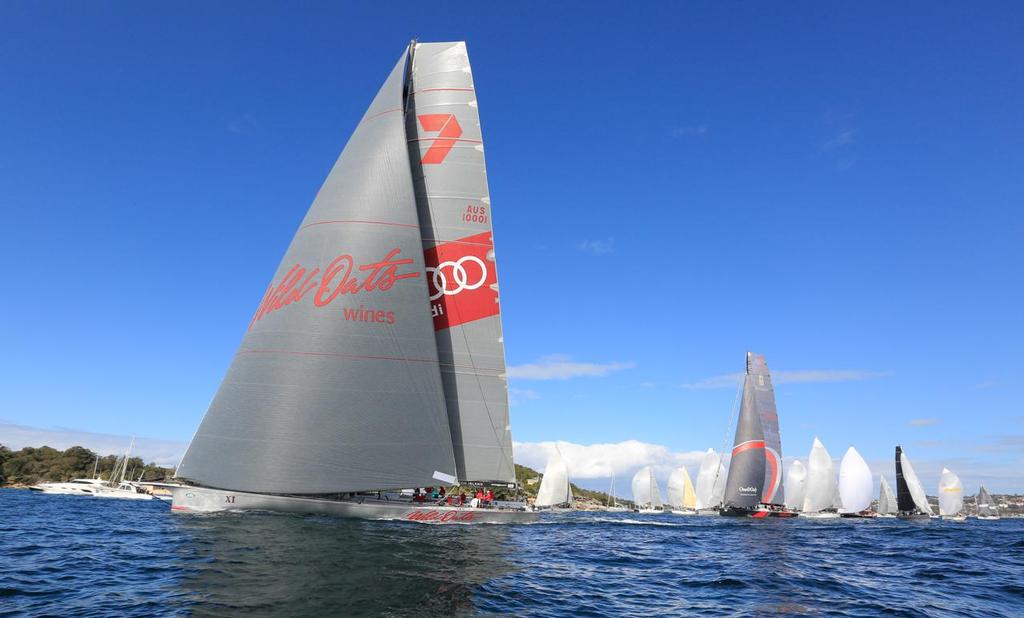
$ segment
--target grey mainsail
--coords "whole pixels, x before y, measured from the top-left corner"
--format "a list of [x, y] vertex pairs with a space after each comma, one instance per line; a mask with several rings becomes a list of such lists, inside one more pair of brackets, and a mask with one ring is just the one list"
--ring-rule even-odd
[[725, 506], [749, 508], [761, 502], [772, 503], [783, 498], [781, 446], [777, 414], [771, 380], [764, 356], [748, 352], [741, 404], [725, 493]]
[[492, 215], [476, 94], [465, 42], [413, 44], [406, 125], [427, 271], [427, 282], [458, 476], [460, 480], [514, 482], [505, 362], [492, 231]]
[[995, 517], [999, 515], [997, 505], [989, 493], [984, 486], [981, 486], [976, 499], [978, 517]]
[[880, 487], [877, 512], [881, 514], [895, 514], [897, 510], [896, 500], [884, 475], [880, 477]]
[[763, 503], [782, 503], [784, 494], [781, 438], [777, 411], [772, 383], [765, 356], [747, 352], [747, 374], [744, 388], [750, 387], [753, 391], [753, 398], [760, 416], [765, 445], [765, 480], [762, 498]]
[[723, 506], [730, 507], [751, 508], [760, 503], [764, 486], [766, 465], [764, 432], [761, 417], [757, 411], [753, 389], [749, 387], [750, 377], [749, 372], [745, 377], [740, 412], [738, 417], [733, 449], [727, 479]]
[[178, 469], [177, 476], [213, 488], [266, 493], [312, 494], [434, 485], [434, 478], [451, 478], [456, 468], [433, 327], [426, 300], [429, 295], [403, 115], [407, 51], [395, 66], [355, 130], [310, 207], [255, 314], [224, 379]]

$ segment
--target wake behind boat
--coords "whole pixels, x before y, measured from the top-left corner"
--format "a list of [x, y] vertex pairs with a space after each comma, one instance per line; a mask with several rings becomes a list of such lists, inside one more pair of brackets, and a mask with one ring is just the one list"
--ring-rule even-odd
[[176, 474], [187, 485], [171, 487], [176, 512], [258, 509], [443, 523], [531, 521], [537, 517], [521, 504], [500, 503], [493, 508], [416, 504], [396, 492], [367, 495], [363, 492], [460, 485], [515, 489], [507, 389], [489, 194], [474, 84], [465, 43], [410, 43], [355, 130], [298, 229]]

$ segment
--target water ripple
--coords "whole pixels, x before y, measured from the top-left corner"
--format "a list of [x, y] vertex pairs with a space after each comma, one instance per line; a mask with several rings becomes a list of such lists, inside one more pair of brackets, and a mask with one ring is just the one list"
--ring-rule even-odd
[[655, 616], [672, 615], [955, 616], [1015, 616], [1024, 602], [1024, 521], [975, 522], [829, 521], [759, 521], [621, 513], [547, 515], [537, 525], [437, 527], [397, 522], [371, 522], [276, 514], [171, 515], [165, 503], [113, 501], [0, 489], [0, 616], [34, 615], [145, 616], [182, 615], [407, 615]]

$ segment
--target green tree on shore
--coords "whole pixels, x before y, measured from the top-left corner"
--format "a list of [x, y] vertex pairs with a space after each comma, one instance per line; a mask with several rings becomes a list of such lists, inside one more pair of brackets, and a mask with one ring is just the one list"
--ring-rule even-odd
[[[50, 481], [62, 482], [77, 478], [92, 477], [94, 469], [100, 478], [109, 479], [119, 458], [116, 454], [99, 457], [95, 452], [80, 446], [74, 446], [62, 451], [47, 446], [37, 447], [26, 447], [18, 451], [12, 451], [0, 444], [0, 485], [28, 485]], [[146, 463], [140, 457], [133, 457], [128, 460], [127, 468], [135, 481], [141, 476], [143, 480], [153, 481], [171, 478], [174, 470]]]

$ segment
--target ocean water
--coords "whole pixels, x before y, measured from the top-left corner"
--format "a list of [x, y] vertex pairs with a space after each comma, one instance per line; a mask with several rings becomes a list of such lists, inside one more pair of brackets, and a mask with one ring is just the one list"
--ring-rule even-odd
[[879, 520], [756, 520], [619, 513], [553, 515], [534, 525], [438, 526], [398, 522], [374, 522], [265, 513], [198, 515], [171, 514], [167, 504], [46, 495], [20, 490], [0, 490], [0, 616], [129, 616], [224, 615], [264, 616], [447, 615], [615, 616], [792, 614], [846, 616], [1024, 616], [1024, 520], [950, 522]]

